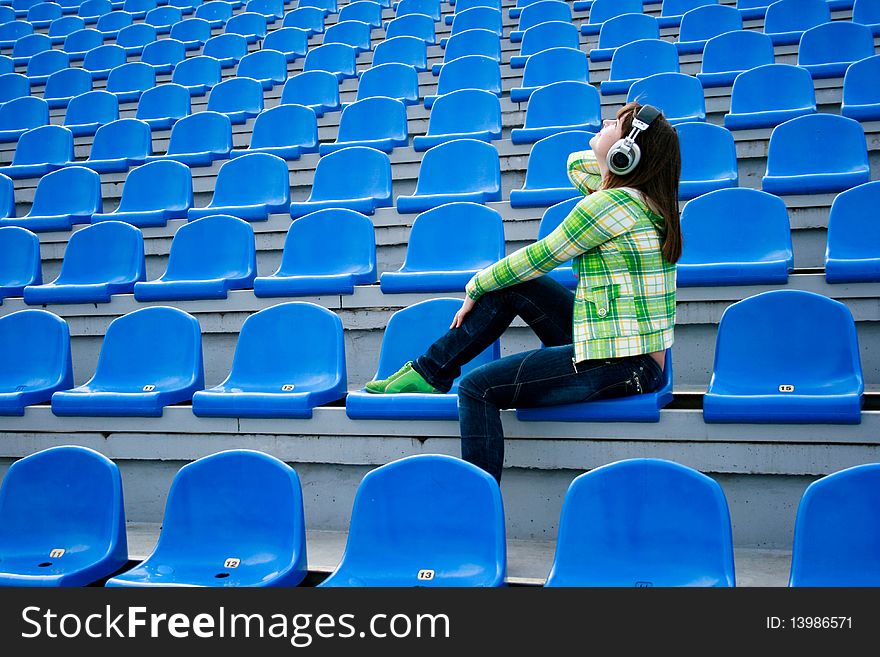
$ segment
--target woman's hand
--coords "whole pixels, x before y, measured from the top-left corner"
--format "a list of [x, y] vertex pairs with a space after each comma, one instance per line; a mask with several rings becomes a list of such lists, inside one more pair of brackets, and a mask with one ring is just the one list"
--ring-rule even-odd
[[451, 325], [449, 329], [460, 327], [462, 324], [465, 317], [473, 308], [476, 302], [469, 296], [465, 295], [464, 301], [461, 307], [455, 315]]

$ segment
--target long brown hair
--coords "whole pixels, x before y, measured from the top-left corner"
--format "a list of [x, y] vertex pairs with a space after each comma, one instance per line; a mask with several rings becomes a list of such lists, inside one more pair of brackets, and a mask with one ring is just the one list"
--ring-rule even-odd
[[[649, 199], [665, 220], [665, 227], [661, 233], [663, 255], [672, 265], [680, 258], [682, 247], [678, 201], [679, 181], [681, 173], [681, 159], [677, 132], [661, 113], [651, 124], [650, 128], [637, 136], [636, 140], [641, 152], [640, 162], [630, 174], [621, 176], [608, 171], [604, 177], [602, 189], [625, 187], [637, 189]], [[643, 105], [632, 101], [616, 112], [623, 136], [630, 134], [633, 119]]]

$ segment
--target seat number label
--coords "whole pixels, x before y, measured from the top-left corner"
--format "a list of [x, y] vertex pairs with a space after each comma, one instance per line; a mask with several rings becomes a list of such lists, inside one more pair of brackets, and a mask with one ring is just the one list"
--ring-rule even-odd
[[224, 568], [233, 569], [237, 568], [240, 564], [240, 559], [236, 558], [227, 558], [224, 563]]
[[779, 392], [784, 393], [790, 393], [794, 392], [795, 388], [794, 385], [787, 384], [783, 384], [779, 386]]
[[294, 384], [285, 384], [281, 386], [281, 390], [284, 392], [289, 392], [293, 391], [295, 387]]
[[147, 385], [143, 386], [143, 392], [151, 392], [155, 390], [155, 385]]
[[50, 551], [50, 558], [57, 559], [62, 558], [66, 551], [66, 549], [57, 548]]
[[425, 569], [419, 571], [417, 577], [418, 580], [431, 580], [434, 578], [435, 572], [434, 570]]

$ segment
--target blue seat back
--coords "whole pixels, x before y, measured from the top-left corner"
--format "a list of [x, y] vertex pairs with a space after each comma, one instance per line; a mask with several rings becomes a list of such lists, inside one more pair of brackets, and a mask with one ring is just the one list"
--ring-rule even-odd
[[295, 27], [308, 30], [312, 33], [323, 33], [324, 29], [324, 15], [323, 11], [317, 8], [309, 7], [299, 7], [293, 11], [287, 13], [282, 23], [284, 27]]
[[826, 259], [831, 258], [869, 261], [880, 257], [880, 225], [873, 210], [880, 201], [880, 180], [863, 184], [840, 193], [834, 199], [829, 216], [828, 223]]
[[542, 86], [564, 80], [589, 83], [589, 66], [587, 54], [579, 49], [559, 47], [544, 50], [529, 57], [526, 63], [522, 81], [522, 86], [526, 88]]
[[[69, 328], [64, 320], [46, 310], [30, 309], [9, 314], [0, 318], [0, 349], [2, 353], [0, 360], [0, 388], [5, 392], [38, 388], [68, 388], [73, 386], [73, 376]], [[34, 255], [28, 238], [14, 240], [24, 247], [29, 256]], [[4, 235], [4, 243], [9, 235]], [[10, 230], [4, 227], [2, 231]]]
[[727, 32], [742, 30], [742, 15], [736, 8], [728, 5], [710, 4], [703, 4], [695, 8], [686, 11], [682, 17], [680, 31], [678, 40], [682, 42], [706, 40]]
[[[855, 324], [850, 310], [842, 303], [815, 293], [797, 290], [772, 290], [748, 298], [728, 306], [724, 312], [718, 327], [713, 372], [709, 387], [720, 394], [777, 395], [781, 384], [794, 385], [799, 395], [832, 394], [837, 390], [863, 390], [863, 382]], [[806, 352], [810, 355], [807, 361], [803, 356]]]
[[798, 46], [798, 65], [812, 65], [843, 62], [855, 62], [874, 55], [874, 38], [870, 27], [849, 21], [835, 21], [821, 24], [805, 31]]
[[145, 91], [140, 97], [135, 117], [142, 120], [149, 119], [157, 119], [169, 117], [182, 118], [190, 114], [191, 108], [191, 97], [189, 91], [181, 85], [172, 83], [165, 83]]
[[[26, 20], [32, 23], [40, 21], [50, 21], [62, 16], [62, 8], [57, 4], [53, 2], [39, 2], [29, 7]], [[4, 23], [15, 19], [14, 10], [10, 17], [5, 19]]]
[[284, 27], [270, 32], [263, 41], [262, 48], [265, 50], [275, 50], [285, 54], [287, 56], [293, 55], [297, 57], [304, 57], [308, 48], [308, 32], [300, 28], [290, 27]]
[[[26, 70], [28, 76], [39, 76], [43, 75], [47, 76], [55, 72], [63, 69], [69, 67], [69, 56], [65, 52], [58, 50], [49, 50], [35, 55], [28, 61]], [[6, 86], [0, 83], [0, 87]]]
[[504, 257], [504, 232], [502, 217], [496, 210], [476, 203], [458, 202], [438, 206], [418, 215], [413, 224], [409, 237], [403, 271], [449, 271], [480, 270], [493, 264]]
[[[0, 550], [9, 555], [32, 556], [34, 563], [26, 570], [33, 575], [57, 576], [74, 569], [87, 567], [97, 561], [108, 563], [95, 579], [108, 574], [125, 563], [128, 556], [121, 475], [116, 465], [106, 457], [88, 448], [75, 446], [59, 446], [38, 452], [13, 463], [5, 474], [0, 492]], [[60, 329], [47, 333], [48, 326], [33, 325], [38, 334], [53, 342], [59, 340]], [[65, 550], [59, 558], [49, 556], [57, 550]], [[44, 311], [29, 310], [25, 313], [40, 313]]]
[[748, 113], [790, 109], [808, 106], [816, 107], [815, 93], [812, 79], [808, 71], [796, 66], [784, 64], [769, 64], [741, 73], [734, 82], [731, 95], [731, 113]]
[[110, 13], [113, 9], [110, 0], [86, 0], [80, 4], [77, 14], [83, 18], [89, 18], [98, 17]]
[[82, 18], [73, 16], [67, 16], [53, 20], [48, 29], [48, 35], [51, 37], [57, 37], [66, 36], [74, 32], [85, 28], [85, 22]]
[[794, 533], [790, 580], [790, 586], [826, 586], [843, 587], [880, 586], [880, 524], [876, 511], [880, 503], [880, 464], [869, 463], [834, 472], [811, 483], [803, 494], [798, 507]]
[[590, 7], [589, 14], [588, 23], [592, 25], [604, 23], [619, 16], [629, 14], [642, 14], [643, 11], [642, 0], [595, 0]]
[[799, 31], [804, 31], [816, 26], [830, 21], [830, 10], [826, 0], [779, 0], [768, 7], [765, 17], [764, 30], [765, 34]]
[[276, 18], [283, 18], [285, 12], [284, 5], [284, 0], [249, 0], [245, 8], [245, 12], [252, 12]]
[[474, 89], [464, 89], [441, 96], [432, 107], [427, 135], [460, 134], [474, 132], [488, 132], [499, 135], [502, 129], [501, 106], [498, 97], [486, 91]]
[[716, 4], [718, 0], [662, 0], [661, 16], [680, 16], [699, 7]]
[[350, 105], [346, 106], [343, 110], [338, 131], [337, 142], [343, 142], [388, 139], [392, 139], [396, 141], [406, 140], [408, 136], [407, 113], [405, 105], [400, 101], [389, 97], [377, 96], [358, 100]]
[[856, 0], [853, 5], [852, 22], [867, 25], [873, 25], [880, 24], [880, 5], [871, 0]]
[[14, 41], [22, 37], [33, 33], [33, 26], [28, 22], [21, 20], [16, 20], [0, 25], [0, 41]]
[[420, 167], [416, 194], [423, 195], [464, 191], [480, 191], [490, 193], [500, 189], [500, 164], [498, 152], [491, 144], [471, 139], [458, 139], [435, 146], [427, 151], [423, 157]]
[[[256, 270], [254, 238], [253, 230], [250, 224], [233, 216], [218, 214], [198, 219], [180, 227], [175, 234], [170, 249], [167, 268], [162, 280], [203, 280], [217, 278], [228, 278], [234, 275], [242, 275]], [[242, 158], [229, 161], [233, 164]]]
[[267, 26], [265, 17], [261, 14], [250, 12], [244, 12], [235, 15], [228, 20], [226, 24], [225, 30], [227, 34], [239, 34], [245, 36], [256, 36], [260, 38], [264, 37], [267, 33]]
[[452, 36], [471, 29], [485, 29], [493, 32], [500, 37], [502, 34], [502, 15], [500, 10], [492, 7], [479, 6], [464, 10], [455, 12], [452, 27], [450, 34]]
[[843, 104], [880, 104], [880, 90], [875, 83], [880, 72], [880, 55], [875, 55], [850, 65], [844, 77], [843, 90]]
[[[397, 36], [412, 36], [420, 39], [428, 43], [432, 44], [436, 41], [435, 24], [433, 19], [429, 16], [417, 13], [403, 15], [390, 21], [386, 28], [386, 39], [393, 38]], [[370, 4], [362, 2], [354, 4]], [[438, 8], [439, 10], [439, 4], [435, 3]]]
[[579, 32], [576, 26], [569, 22], [557, 21], [549, 21], [538, 24], [526, 30], [523, 36], [520, 51], [521, 56], [532, 55], [551, 48], [560, 48], [579, 49]]
[[743, 30], [723, 34], [712, 38], [708, 40], [703, 53], [702, 72], [707, 73], [730, 71], [743, 71], [769, 64], [773, 64], [775, 60], [774, 47], [770, 37], [760, 32]]
[[429, 17], [434, 21], [439, 21], [441, 17], [440, 6], [441, 3], [436, 0], [402, 0], [397, 4], [396, 11], [396, 16], [401, 17], [408, 15], [425, 15]]
[[68, 105], [64, 120], [65, 126], [93, 123], [105, 124], [118, 119], [119, 115], [118, 101], [115, 95], [103, 90], [94, 90], [73, 98]]
[[444, 64], [441, 69], [437, 87], [437, 96], [461, 89], [481, 89], [500, 94], [501, 90], [501, 80], [499, 63], [491, 58], [480, 55], [468, 55]]
[[342, 43], [331, 43], [310, 49], [305, 59], [303, 71], [319, 70], [326, 71], [336, 74], [355, 74], [357, 50], [354, 46]]
[[0, 103], [4, 103], [17, 98], [27, 97], [30, 93], [30, 81], [26, 76], [18, 73], [11, 72], [0, 75]]
[[143, 12], [145, 13], [157, 7], [158, 5], [158, 0], [124, 0], [123, 5], [123, 10], [133, 13], [138, 12]]
[[236, 73], [238, 77], [252, 78], [258, 80], [269, 79], [281, 81], [287, 81], [287, 60], [283, 53], [275, 50], [264, 49], [250, 53], [240, 60]]
[[156, 75], [154, 67], [143, 62], [129, 62], [110, 71], [107, 81], [107, 90], [113, 92], [142, 91], [156, 86]]
[[[345, 273], [376, 273], [376, 259], [375, 231], [371, 220], [358, 212], [349, 209], [335, 208], [321, 210], [305, 215], [292, 223], [287, 235], [278, 275], [287, 276], [300, 275], [315, 276]], [[330, 253], [324, 252], [319, 245], [331, 242], [335, 245]]]
[[[376, 149], [359, 146], [355, 146], [342, 149], [321, 157], [315, 170], [314, 180], [310, 201], [333, 200], [344, 198], [391, 198], [391, 167], [388, 155]], [[359, 174], [354, 178], [349, 174], [354, 170]]]
[[339, 82], [334, 74], [323, 71], [310, 71], [301, 73], [288, 79], [282, 90], [281, 104], [296, 104], [308, 106], [313, 105], [325, 105], [336, 108], [339, 104]]
[[767, 175], [805, 175], [832, 172], [854, 172], [868, 168], [868, 153], [863, 129], [857, 121], [842, 116], [827, 114], [816, 114], [794, 118], [774, 128], [771, 134], [768, 150]]
[[573, 196], [579, 194], [569, 179], [567, 171], [567, 160], [571, 153], [590, 149], [589, 141], [595, 134], [586, 131], [574, 130], [560, 133], [543, 138], [534, 144], [529, 155], [525, 180], [524, 189], [550, 189], [571, 187]]
[[[26, 229], [14, 226], [0, 227], [0, 288], [18, 288], [26, 285], [42, 283], [40, 250], [38, 237]], [[14, 216], [14, 199], [10, 195], [12, 181], [4, 175], [0, 180], [4, 206], [1, 213], [7, 216]], [[17, 343], [6, 342], [5, 345], [15, 347]], [[16, 370], [7, 370], [7, 375]]]
[[576, 478], [567, 491], [560, 518], [555, 558], [546, 586], [735, 586], [734, 560], [730, 516], [724, 492], [716, 481], [686, 466], [657, 459], [632, 459], [601, 466]]
[[371, 28], [369, 24], [354, 20], [350, 20], [334, 24], [327, 28], [324, 34], [323, 44], [340, 43], [349, 45], [362, 50], [371, 50]]
[[601, 126], [601, 111], [599, 94], [595, 87], [587, 83], [570, 81], [561, 81], [539, 88], [529, 97], [524, 125], [525, 128], [589, 124], [595, 124], [597, 131]]
[[191, 171], [186, 165], [172, 160], [157, 160], [131, 170], [125, 181], [119, 208], [122, 212], [134, 212], [163, 209], [170, 211], [187, 211], [193, 204], [193, 188]]
[[571, 22], [571, 8], [568, 3], [557, 0], [541, 0], [523, 8], [519, 18], [518, 31], [524, 31], [538, 24], [550, 21], [560, 21]]
[[212, 88], [208, 101], [207, 107], [209, 111], [224, 113], [228, 112], [245, 111], [257, 113], [263, 110], [263, 87], [257, 80], [245, 77], [235, 77], [223, 81]]
[[658, 73], [638, 80], [631, 86], [627, 96], [627, 102], [636, 102], [653, 105], [662, 111], [669, 122], [674, 124], [683, 120], [692, 121], [704, 121], [706, 117], [706, 110], [703, 87], [696, 77], [680, 73]]
[[33, 96], [26, 96], [3, 103], [0, 107], [0, 130], [14, 130], [34, 128], [49, 125], [49, 112], [48, 103], [41, 98]]
[[145, 46], [141, 57], [141, 61], [155, 66], [169, 64], [173, 66], [186, 59], [186, 50], [183, 42], [173, 38], [164, 38], [156, 41]]
[[38, 183], [29, 216], [89, 215], [102, 211], [102, 202], [100, 176], [93, 170], [78, 166], [70, 166], [44, 175]]
[[402, 63], [386, 63], [375, 65], [362, 73], [358, 86], [357, 97], [358, 101], [368, 98], [385, 96], [389, 98], [404, 99], [418, 98], [419, 93], [418, 82], [418, 73], [413, 67]]
[[279, 105], [259, 113], [255, 121], [250, 147], [255, 148], [289, 146], [297, 145], [307, 149], [315, 148], [318, 143], [317, 119], [314, 111], [306, 106], [298, 105]]
[[150, 126], [146, 123], [140, 120], [132, 118], [124, 118], [103, 125], [97, 130], [89, 156], [89, 160], [103, 160], [121, 158], [126, 158], [142, 162], [147, 156], [152, 155], [152, 136]]
[[543, 214], [539, 225], [538, 236], [538, 240], [543, 239], [555, 230], [568, 216], [582, 199], [581, 197], [574, 197], [574, 198], [554, 204], [546, 209]]
[[108, 33], [113, 32], [117, 32], [124, 28], [133, 24], [133, 14], [123, 11], [114, 11], [100, 17], [96, 23], [96, 27], [99, 31]]
[[348, 4], [341, 8], [338, 17], [338, 22], [351, 21], [358, 21], [369, 24], [374, 27], [380, 27], [382, 24], [382, 7], [378, 2], [356, 1]]
[[298, 5], [297, 3], [298, 8], [311, 7], [322, 9], [324, 14], [333, 13], [338, 13], [337, 4], [337, 0], [299, 0]]
[[449, 38], [444, 53], [444, 64], [468, 55], [481, 55], [491, 58], [496, 61], [500, 61], [501, 55], [501, 44], [500, 39], [496, 33], [490, 30], [475, 28], [460, 32]]
[[172, 75], [172, 81], [177, 84], [188, 86], [206, 85], [211, 86], [219, 84], [222, 79], [222, 72], [219, 60], [211, 56], [202, 55], [186, 59], [176, 66]]
[[427, 65], [427, 56], [426, 43], [420, 38], [412, 36], [394, 36], [379, 43], [376, 47], [373, 54], [372, 67], [389, 63], [396, 63], [405, 64], [418, 69], [425, 69]]
[[170, 37], [184, 42], [191, 41], [198, 41], [203, 44], [212, 37], [212, 32], [210, 24], [206, 19], [192, 17], [181, 21], [171, 26]]
[[667, 72], [679, 72], [679, 59], [678, 52], [674, 44], [665, 41], [654, 39], [643, 39], [621, 46], [615, 50], [612, 60], [611, 67], [610, 80], [640, 79], [656, 73]]
[[213, 57], [218, 59], [231, 58], [239, 60], [246, 55], [249, 51], [246, 37], [240, 34], [230, 33], [224, 33], [210, 38], [205, 44], [202, 51], [202, 55]]
[[[390, 463], [368, 473], [359, 485], [353, 507], [346, 549], [337, 571], [331, 577], [337, 585], [357, 585], [365, 582], [403, 586], [455, 585], [468, 581], [482, 586], [501, 586], [506, 574], [506, 549], [503, 503], [498, 485], [488, 474], [470, 463], [444, 455], [416, 455]], [[434, 571], [433, 579], [424, 581], [416, 578], [425, 568]]]
[[232, 4], [223, 0], [213, 0], [200, 5], [196, 10], [195, 17], [211, 21], [219, 20], [225, 22], [229, 20], [233, 14]]
[[132, 225], [115, 221], [108, 221], [86, 227], [71, 234], [64, 256], [58, 283], [71, 284], [114, 283], [145, 280], [146, 270], [145, 265], [143, 236], [140, 230]]
[[655, 17], [640, 13], [628, 13], [603, 21], [599, 34], [598, 48], [615, 48], [642, 39], [660, 39], [659, 25]]
[[78, 68], [69, 68], [52, 73], [47, 80], [44, 91], [43, 97], [47, 99], [56, 98], [64, 98], [76, 96], [91, 90], [92, 88], [92, 78], [88, 71]]
[[78, 52], [86, 52], [103, 44], [104, 36], [100, 31], [92, 28], [83, 28], [70, 33], [66, 37], [63, 44], [63, 50], [69, 53]]
[[202, 111], [190, 115], [178, 121], [172, 128], [167, 153], [172, 154], [195, 153], [209, 151], [215, 151], [228, 152], [232, 147], [232, 127], [229, 118], [223, 114], [215, 112]]
[[86, 53], [83, 61], [82, 68], [90, 71], [107, 70], [113, 69], [126, 63], [127, 57], [124, 47], [114, 44], [104, 44]]
[[30, 130], [24, 133], [19, 139], [13, 159], [12, 165], [45, 163], [64, 164], [74, 161], [73, 138], [71, 131], [61, 126], [53, 125], [45, 125]]
[[182, 14], [181, 9], [167, 5], [149, 10], [143, 22], [158, 28], [167, 28], [182, 20]]
[[251, 205], [260, 203], [272, 206], [287, 205], [290, 201], [290, 187], [288, 167], [286, 161], [275, 155], [264, 153], [250, 153], [225, 162], [220, 168], [211, 205], [220, 206]]
[[12, 57], [30, 57], [38, 53], [52, 49], [52, 42], [49, 36], [39, 33], [34, 33], [23, 37], [17, 40], [12, 49]]

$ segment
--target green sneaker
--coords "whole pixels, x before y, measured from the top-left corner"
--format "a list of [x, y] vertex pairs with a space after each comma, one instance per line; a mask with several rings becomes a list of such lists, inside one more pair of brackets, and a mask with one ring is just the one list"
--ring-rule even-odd
[[412, 361], [409, 361], [396, 372], [384, 379], [370, 381], [365, 384], [365, 388], [367, 392], [377, 394], [384, 393], [388, 385], [394, 380], [412, 369]]
[[407, 371], [398, 376], [386, 386], [384, 394], [410, 393], [417, 393], [440, 394], [440, 391], [436, 389], [432, 386], [416, 371], [410, 365]]

